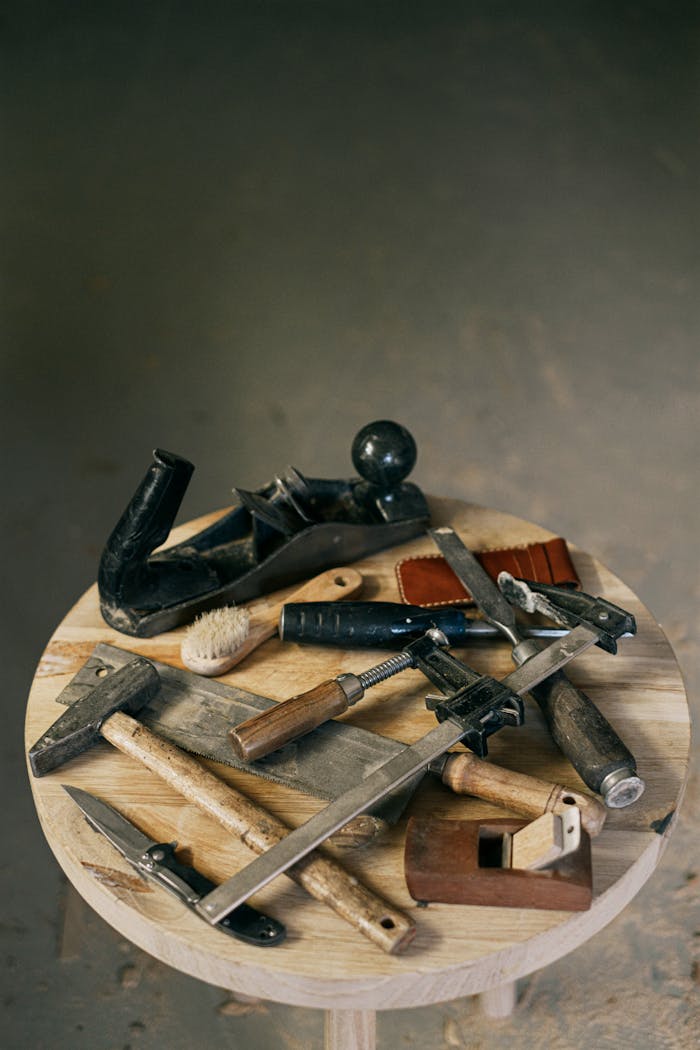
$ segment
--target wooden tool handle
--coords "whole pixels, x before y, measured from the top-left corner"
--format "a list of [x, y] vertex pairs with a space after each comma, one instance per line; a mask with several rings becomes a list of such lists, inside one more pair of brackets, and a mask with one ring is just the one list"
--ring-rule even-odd
[[347, 695], [335, 679], [321, 683], [308, 691], [271, 707], [231, 729], [229, 735], [234, 750], [239, 758], [247, 762], [251, 762], [276, 750], [288, 742], [309, 732], [329, 719], [346, 711], [349, 705]]
[[[105, 721], [101, 730], [103, 736], [121, 751], [139, 761], [190, 801], [205, 811], [256, 853], [263, 853], [291, 831], [284, 823], [205, 769], [198, 761], [162, 739], [127, 714], [118, 712]], [[406, 948], [415, 935], [415, 926], [409, 918], [364, 886], [335, 861], [314, 851], [288, 871], [288, 875], [316, 899], [326, 904], [362, 934], [388, 953], [398, 953]]]
[[597, 835], [601, 830], [607, 815], [605, 807], [595, 799], [551, 782], [496, 766], [469, 752], [452, 754], [448, 759], [442, 774], [442, 781], [458, 794], [467, 794], [500, 804], [514, 812], [527, 816], [536, 817], [548, 812], [563, 815], [574, 804], [581, 810], [581, 824], [591, 837]]
[[299, 588], [281, 600], [271, 602], [261, 601], [247, 605], [251, 618], [251, 627], [264, 627], [270, 632], [266, 637], [270, 637], [276, 632], [283, 605], [289, 603], [316, 601], [335, 601], [352, 597], [361, 589], [363, 581], [361, 573], [349, 567], [340, 567], [327, 570], [310, 579]]
[[347, 566], [327, 570], [309, 580], [301, 587], [281, 600], [271, 602], [260, 602], [247, 606], [250, 617], [248, 635], [237, 651], [227, 661], [226, 670], [230, 670], [264, 642], [273, 636], [277, 631], [283, 605], [289, 602], [328, 601], [333, 602], [352, 597], [361, 589], [363, 581], [361, 573]]

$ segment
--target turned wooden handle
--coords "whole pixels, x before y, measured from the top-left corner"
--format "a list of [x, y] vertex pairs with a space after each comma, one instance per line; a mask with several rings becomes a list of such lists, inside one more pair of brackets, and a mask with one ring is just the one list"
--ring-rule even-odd
[[251, 617], [251, 627], [269, 630], [267, 637], [271, 637], [277, 630], [280, 616], [284, 604], [292, 602], [327, 601], [335, 601], [352, 597], [361, 589], [363, 581], [361, 573], [349, 567], [337, 567], [323, 572], [312, 578], [282, 600], [250, 603], [247, 607]]
[[594, 798], [551, 782], [496, 766], [469, 752], [451, 755], [448, 759], [442, 774], [442, 781], [456, 793], [467, 794], [500, 804], [514, 812], [527, 816], [536, 817], [548, 812], [563, 815], [572, 804], [578, 806], [581, 812], [581, 824], [591, 837], [597, 835], [601, 830], [607, 816], [605, 807]]
[[336, 680], [328, 680], [304, 693], [277, 704], [231, 729], [228, 734], [234, 750], [239, 758], [247, 762], [251, 762], [276, 750], [288, 742], [309, 732], [329, 719], [346, 711], [349, 705], [346, 693]]
[[[256, 853], [263, 853], [289, 833], [290, 829], [280, 820], [211, 773], [195, 759], [162, 739], [127, 714], [117, 712], [104, 722], [101, 731], [103, 736], [121, 751], [136, 759], [189, 800], [215, 819]], [[335, 861], [314, 851], [288, 871], [288, 875], [316, 899], [326, 904], [367, 938], [388, 953], [398, 953], [406, 948], [415, 935], [415, 925], [408, 917], [364, 886]]]

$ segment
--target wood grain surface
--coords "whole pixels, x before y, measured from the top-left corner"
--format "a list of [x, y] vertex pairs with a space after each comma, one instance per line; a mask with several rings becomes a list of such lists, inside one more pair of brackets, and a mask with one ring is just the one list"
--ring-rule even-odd
[[[616, 916], [652, 874], [664, 850], [685, 785], [689, 748], [689, 717], [681, 674], [662, 630], [630, 590], [591, 556], [573, 549], [573, 559], [587, 591], [603, 595], [635, 613], [638, 636], [622, 640], [617, 657], [595, 649], [578, 658], [567, 671], [574, 682], [588, 692], [636, 756], [647, 791], [633, 807], [610, 812], [602, 832], [593, 841], [594, 899], [591, 910], [579, 913], [439, 905], [417, 910], [403, 878], [403, 842], [408, 815], [466, 819], [504, 816], [506, 811], [488, 802], [456, 796], [433, 778], [425, 778], [400, 822], [380, 840], [363, 849], [342, 851], [342, 863], [397, 907], [415, 915], [419, 932], [403, 956], [386, 956], [283, 875], [252, 901], [288, 925], [288, 939], [281, 947], [260, 951], [219, 934], [163, 891], [140, 880], [104, 838], [92, 830], [60, 786], [70, 782], [107, 800], [155, 839], [178, 840], [198, 868], [219, 882], [253, 859], [254, 854], [150, 772], [104, 742], [52, 774], [30, 782], [43, 831], [62, 868], [83, 897], [122, 934], [159, 959], [216, 986], [276, 1001], [327, 1009], [383, 1009], [422, 1005], [492, 989], [545, 965], [583, 943]], [[86, 592], [56, 630], [38, 666], [27, 707], [27, 749], [63, 710], [54, 700], [100, 640], [180, 667], [182, 628], [151, 639], [135, 639], [110, 629], [100, 617], [96, 586]], [[222, 679], [281, 701], [341, 672], [360, 672], [385, 657], [381, 651], [305, 647], [271, 638]], [[372, 689], [343, 719], [410, 743], [435, 726], [434, 717], [425, 709], [424, 695], [432, 690], [418, 671], [408, 671]], [[589, 793], [550, 740], [536, 705], [528, 701], [526, 726], [502, 731], [488, 740], [494, 762]], [[452, 524], [471, 548], [507, 546], [549, 538], [549, 531], [506, 514], [456, 501], [430, 499], [433, 525]], [[215, 763], [206, 763], [215, 773], [292, 825], [298, 825], [323, 806], [320, 801]], [[399, 600], [394, 567], [399, 558], [435, 551], [427, 536], [354, 564], [365, 576], [362, 599]], [[457, 655], [478, 670], [502, 677], [512, 669], [507, 642], [495, 640], [458, 649]], [[176, 529], [170, 541], [179, 542], [221, 516], [222, 510]]]

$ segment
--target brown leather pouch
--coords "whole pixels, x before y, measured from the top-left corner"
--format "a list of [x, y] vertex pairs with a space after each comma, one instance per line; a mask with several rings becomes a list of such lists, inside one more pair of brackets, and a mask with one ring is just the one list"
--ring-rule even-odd
[[[558, 537], [550, 540], [516, 547], [484, 550], [474, 553], [486, 571], [494, 580], [502, 570], [516, 577], [538, 582], [575, 587], [580, 586], [580, 580], [573, 565], [565, 539]], [[408, 604], [429, 607], [470, 603], [473, 599], [440, 554], [407, 558], [397, 563], [396, 572], [401, 599]]]

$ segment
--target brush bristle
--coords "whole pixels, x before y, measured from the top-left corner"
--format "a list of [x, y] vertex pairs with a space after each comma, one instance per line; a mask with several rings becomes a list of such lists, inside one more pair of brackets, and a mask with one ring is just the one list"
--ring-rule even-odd
[[237, 651], [248, 636], [250, 616], [247, 609], [229, 606], [211, 610], [200, 615], [188, 628], [182, 644], [183, 656], [200, 660], [214, 660], [231, 655]]

